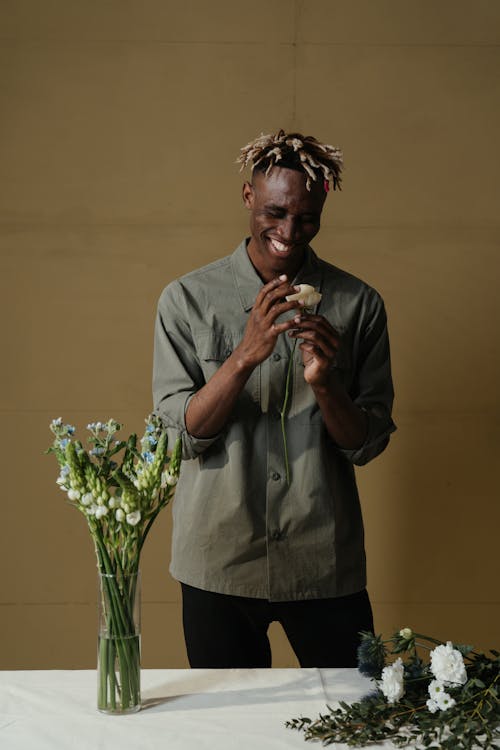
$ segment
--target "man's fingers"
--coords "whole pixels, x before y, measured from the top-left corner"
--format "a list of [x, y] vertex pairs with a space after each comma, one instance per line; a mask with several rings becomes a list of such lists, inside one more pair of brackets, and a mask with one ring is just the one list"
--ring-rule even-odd
[[340, 341], [340, 335], [331, 325], [326, 319], [321, 316], [306, 316], [295, 316], [294, 321], [296, 332], [302, 332], [308, 330], [316, 331], [321, 336], [329, 340], [333, 346], [339, 347]]
[[[285, 299], [286, 296], [295, 292], [294, 287], [290, 285], [286, 276], [282, 275], [276, 279], [274, 279], [263, 287], [258, 294], [254, 304], [254, 309], [261, 310], [263, 315], [267, 315], [271, 309]], [[287, 303], [287, 310], [293, 309], [299, 307], [299, 303], [295, 301]], [[285, 310], [281, 310], [283, 313]]]
[[[322, 335], [322, 333], [312, 329], [298, 330], [296, 328], [289, 333], [290, 337], [298, 339], [321, 352], [330, 359], [332, 359], [336, 356], [339, 346], [339, 339], [334, 336], [328, 336]], [[297, 325], [295, 320], [293, 324]]]

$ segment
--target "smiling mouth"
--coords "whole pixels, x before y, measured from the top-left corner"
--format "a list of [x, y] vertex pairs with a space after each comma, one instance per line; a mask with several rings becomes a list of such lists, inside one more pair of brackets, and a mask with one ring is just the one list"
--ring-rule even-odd
[[268, 238], [270, 243], [274, 250], [281, 254], [286, 254], [292, 250], [293, 245], [287, 245], [279, 241], [274, 238]]

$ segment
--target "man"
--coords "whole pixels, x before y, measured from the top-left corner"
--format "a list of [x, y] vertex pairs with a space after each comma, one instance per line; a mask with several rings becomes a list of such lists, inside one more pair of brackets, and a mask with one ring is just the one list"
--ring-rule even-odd
[[[309, 244], [319, 230], [321, 214], [330, 184], [340, 187], [342, 152], [311, 137], [281, 132], [260, 137], [243, 148], [239, 161], [252, 167], [252, 180], [243, 184], [243, 201], [250, 214], [250, 235], [233, 254], [172, 282], [161, 295], [156, 323], [153, 386], [155, 408], [170, 432], [182, 434], [184, 461], [173, 507], [174, 522], [171, 573], [182, 584], [184, 633], [191, 667], [271, 667], [267, 628], [274, 619], [281, 623], [302, 666], [355, 666], [359, 630], [374, 630], [367, 591], [362, 521], [353, 465], [366, 463], [385, 449], [394, 426], [391, 417], [393, 393], [385, 312], [381, 297], [364, 282], [316, 257]], [[287, 301], [306, 282], [323, 295], [316, 309], [305, 311], [298, 300]], [[281, 419], [288, 365], [294, 353], [287, 411]]]

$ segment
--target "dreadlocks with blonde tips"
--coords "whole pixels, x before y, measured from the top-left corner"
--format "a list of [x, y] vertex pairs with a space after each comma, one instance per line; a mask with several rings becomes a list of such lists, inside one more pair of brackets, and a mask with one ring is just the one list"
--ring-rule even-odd
[[306, 174], [306, 187], [310, 192], [312, 181], [316, 182], [319, 174], [323, 177], [326, 191], [331, 180], [333, 189], [341, 189], [341, 179], [340, 174], [343, 168], [343, 155], [341, 149], [320, 142], [312, 136], [304, 136], [299, 133], [287, 133], [280, 129], [277, 134], [263, 134], [243, 147], [239, 156], [236, 161], [242, 165], [240, 171], [250, 165], [253, 173], [256, 168], [268, 175], [274, 165], [302, 171]]

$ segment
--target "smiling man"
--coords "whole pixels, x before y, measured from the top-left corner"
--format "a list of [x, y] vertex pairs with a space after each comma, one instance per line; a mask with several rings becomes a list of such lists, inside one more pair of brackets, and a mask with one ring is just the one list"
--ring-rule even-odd
[[[267, 631], [271, 621], [280, 621], [302, 666], [355, 666], [359, 630], [373, 630], [371, 607], [367, 594], [363, 526], [353, 466], [374, 459], [386, 446], [394, 426], [391, 417], [393, 396], [385, 309], [379, 294], [361, 280], [319, 259], [309, 245], [317, 233], [329, 186], [340, 187], [342, 152], [311, 137], [280, 131], [274, 135], [260, 136], [242, 149], [239, 161], [253, 170], [251, 180], [243, 184], [243, 201], [250, 215], [250, 234], [233, 253], [168, 285], [159, 300], [156, 328], [153, 385], [155, 409], [172, 435], [181, 433], [185, 459], [175, 497], [171, 573], [182, 585], [184, 634], [191, 667], [270, 667], [271, 654]], [[291, 475], [288, 483], [280, 415], [289, 363], [293, 355], [291, 399], [284, 418]], [[305, 311], [297, 300], [286, 301], [303, 282], [315, 287], [323, 295], [316, 309]]]

